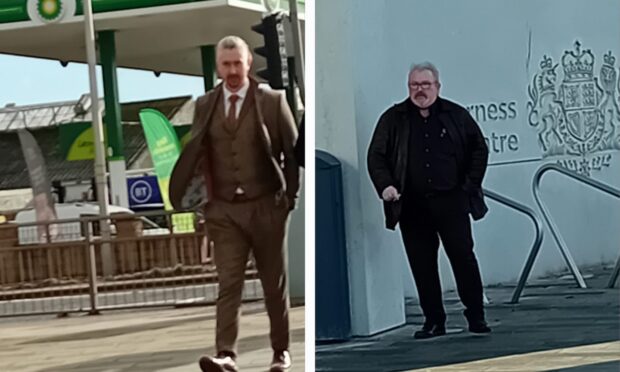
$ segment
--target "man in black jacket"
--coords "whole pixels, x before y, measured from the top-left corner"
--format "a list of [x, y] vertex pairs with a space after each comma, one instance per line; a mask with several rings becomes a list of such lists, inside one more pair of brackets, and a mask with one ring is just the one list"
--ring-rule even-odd
[[448, 100], [438, 97], [440, 85], [437, 67], [428, 62], [412, 66], [408, 76], [409, 98], [385, 111], [380, 118], [372, 138], [368, 152], [368, 168], [372, 182], [384, 204], [386, 227], [393, 230], [398, 223], [418, 292], [421, 307], [425, 317], [424, 326], [414, 334], [415, 338], [427, 338], [445, 334], [446, 315], [444, 310], [438, 269], [438, 251], [440, 238], [451, 264], [460, 298], [466, 308], [464, 313], [472, 333], [490, 333], [484, 315], [482, 281], [474, 252], [469, 213], [476, 220], [482, 218], [487, 211], [481, 187], [488, 160], [488, 149], [479, 127], [466, 109]]

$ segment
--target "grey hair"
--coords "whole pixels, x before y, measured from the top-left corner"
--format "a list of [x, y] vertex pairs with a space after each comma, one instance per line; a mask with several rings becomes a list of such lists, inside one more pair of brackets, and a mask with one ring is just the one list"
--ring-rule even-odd
[[415, 64], [417, 63], [412, 64], [409, 70], [408, 77], [410, 77], [413, 72], [416, 71], [421, 71], [426, 70], [430, 71], [433, 75], [436, 81], [439, 82], [439, 72], [437, 68], [433, 63], [429, 62], [422, 62], [422, 63]]
[[217, 50], [226, 49], [245, 49], [249, 55], [250, 51], [248, 44], [241, 38], [233, 35], [229, 35], [221, 39], [217, 44]]

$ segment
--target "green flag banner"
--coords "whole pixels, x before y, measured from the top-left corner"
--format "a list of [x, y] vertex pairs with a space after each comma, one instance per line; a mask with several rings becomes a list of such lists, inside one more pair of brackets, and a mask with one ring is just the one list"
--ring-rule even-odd
[[[147, 108], [140, 111], [139, 116], [145, 135], [146, 140], [152, 159], [157, 177], [160, 190], [166, 211], [173, 209], [169, 200], [169, 181], [175, 164], [180, 154], [181, 149], [177, 135], [167, 118], [160, 112], [154, 109]], [[173, 214], [173, 224], [175, 232], [194, 232], [193, 213]]]

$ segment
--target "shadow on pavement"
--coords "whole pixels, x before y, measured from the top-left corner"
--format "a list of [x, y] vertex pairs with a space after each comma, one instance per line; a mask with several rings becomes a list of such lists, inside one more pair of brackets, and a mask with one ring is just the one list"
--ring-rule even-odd
[[[415, 340], [412, 336], [414, 331], [422, 325], [423, 319], [417, 304], [407, 304], [407, 324], [394, 330], [370, 337], [356, 338], [346, 343], [316, 345], [316, 371], [360, 372], [397, 371], [434, 367], [520, 354], [614, 341], [620, 340], [620, 298], [618, 289], [603, 289], [607, 276], [604, 272], [588, 283], [590, 290], [576, 289], [572, 283], [526, 287], [525, 295], [517, 305], [507, 304], [514, 288], [498, 286], [485, 289], [485, 293], [493, 302], [486, 306], [487, 318], [494, 333], [484, 337], [474, 336], [467, 332], [467, 324], [462, 315], [462, 308], [455, 294], [446, 293], [446, 310], [448, 314], [448, 329], [463, 331], [428, 340]], [[562, 371], [618, 371], [617, 363], [599, 363], [576, 368], [562, 369]]]

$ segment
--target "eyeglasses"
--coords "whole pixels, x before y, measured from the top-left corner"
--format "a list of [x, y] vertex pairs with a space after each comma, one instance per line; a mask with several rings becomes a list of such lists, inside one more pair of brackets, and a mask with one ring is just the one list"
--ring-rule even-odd
[[412, 90], [418, 90], [421, 88], [424, 90], [430, 89], [430, 87], [436, 82], [432, 82], [427, 81], [420, 83], [410, 83], [409, 86]]

